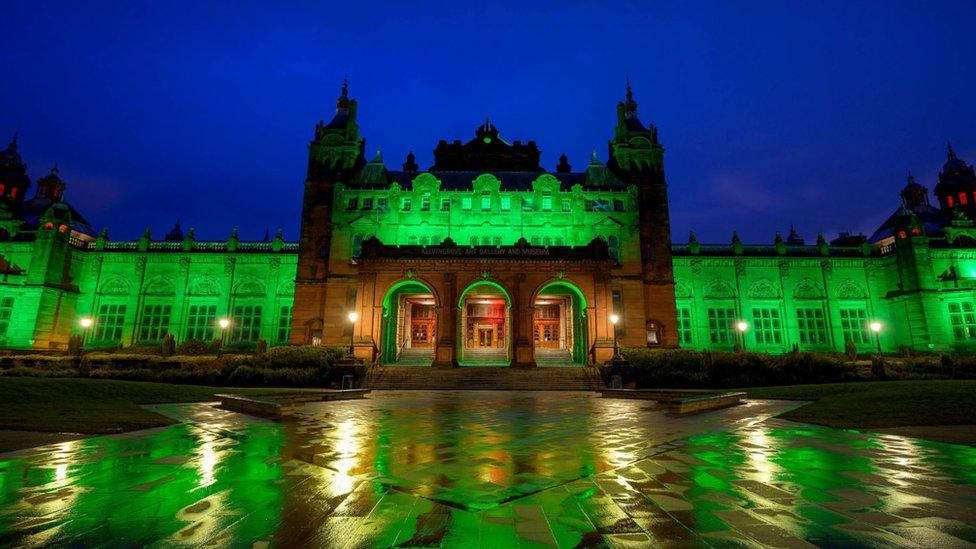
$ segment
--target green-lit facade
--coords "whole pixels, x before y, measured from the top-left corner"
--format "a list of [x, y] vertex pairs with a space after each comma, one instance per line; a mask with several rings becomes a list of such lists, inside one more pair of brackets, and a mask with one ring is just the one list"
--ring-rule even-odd
[[[939, 204], [931, 205], [927, 189], [910, 179], [901, 192], [901, 205], [871, 237], [845, 235], [808, 244], [794, 232], [767, 245], [744, 244], [734, 235], [729, 244], [671, 244], [663, 155], [655, 127], [641, 123], [631, 91], [617, 106], [617, 120], [605, 158], [595, 153], [575, 172], [564, 154], [552, 171], [539, 166], [540, 150], [534, 142], [506, 141], [490, 120], [482, 123], [471, 140], [438, 143], [433, 166], [421, 170], [411, 153], [398, 171], [388, 168], [380, 152], [368, 155], [356, 121], [357, 104], [343, 88], [333, 120], [317, 125], [311, 142], [299, 241], [286, 243], [280, 233], [261, 242], [239, 242], [235, 229], [225, 241], [199, 241], [178, 227], [159, 240], [147, 232], [138, 241], [115, 241], [94, 227], [62, 197], [66, 186], [55, 171], [32, 185], [15, 141], [0, 156], [0, 347], [11, 349], [65, 349], [71, 334], [82, 333], [88, 346], [155, 345], [169, 332], [179, 341], [225, 338], [228, 345], [352, 344], [360, 358], [385, 364], [464, 366], [473, 364], [523, 367], [599, 363], [612, 356], [614, 334], [620, 345], [756, 350], [773, 353], [801, 350], [842, 351], [850, 343], [867, 353], [879, 344], [869, 324], [879, 322], [883, 350], [968, 351], [976, 340], [976, 226], [976, 175], [951, 149], [934, 191]], [[217, 322], [222, 317], [231, 321], [223, 337]], [[82, 329], [81, 318], [91, 318], [92, 326]]]

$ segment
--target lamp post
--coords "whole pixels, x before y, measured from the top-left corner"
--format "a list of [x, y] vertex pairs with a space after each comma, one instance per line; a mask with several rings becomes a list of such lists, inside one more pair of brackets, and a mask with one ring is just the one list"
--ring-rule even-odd
[[226, 333], [227, 329], [230, 325], [230, 320], [227, 318], [221, 318], [218, 322], [218, 326], [220, 330], [220, 340], [221, 344], [218, 350], [217, 354], [218, 358], [222, 356], [223, 348], [225, 344], [226, 340]]
[[81, 348], [84, 349], [88, 334], [89, 330], [93, 324], [93, 319], [90, 317], [82, 317], [79, 321], [82, 331]]
[[749, 327], [748, 323], [743, 320], [739, 320], [735, 326], [740, 335], [741, 348], [744, 352], [746, 347], [746, 343], [745, 334]]
[[613, 338], [614, 348], [613, 361], [617, 361], [621, 358], [618, 345], [616, 327], [619, 321], [619, 316], [616, 314], [611, 314], [609, 319], [613, 327]]
[[882, 350], [880, 340], [880, 332], [882, 329], [882, 323], [878, 321], [872, 321], [869, 325], [870, 330], [875, 334], [876, 341], [877, 347], [877, 353], [879, 357], [882, 355]]
[[350, 341], [349, 345], [348, 356], [354, 357], [354, 334], [355, 324], [359, 317], [358, 313], [353, 311], [348, 313], [347, 317], [351, 324], [350, 331]]

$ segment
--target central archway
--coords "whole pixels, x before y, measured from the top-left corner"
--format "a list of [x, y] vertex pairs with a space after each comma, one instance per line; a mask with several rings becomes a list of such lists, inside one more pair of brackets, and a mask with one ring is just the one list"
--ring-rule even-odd
[[383, 311], [381, 330], [381, 363], [391, 365], [430, 366], [433, 361], [437, 334], [437, 320], [436, 309], [438, 301], [435, 293], [429, 285], [416, 279], [408, 279], [394, 283], [387, 291], [382, 301]]
[[532, 337], [534, 357], [538, 366], [565, 366], [584, 365], [589, 362], [587, 324], [586, 314], [587, 303], [585, 296], [578, 286], [569, 281], [557, 280], [543, 284], [535, 293], [533, 300], [533, 324]]
[[461, 293], [458, 300], [458, 322], [457, 353], [459, 366], [508, 366], [511, 362], [512, 353], [511, 320], [511, 299], [507, 290], [496, 282], [488, 280], [479, 280], [468, 285]]

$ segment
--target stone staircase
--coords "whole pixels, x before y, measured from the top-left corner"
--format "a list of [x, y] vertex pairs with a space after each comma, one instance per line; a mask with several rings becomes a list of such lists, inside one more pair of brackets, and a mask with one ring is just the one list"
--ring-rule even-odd
[[542, 367], [560, 367], [573, 366], [572, 355], [569, 350], [553, 349], [539, 349], [535, 351], [535, 358], [537, 366]]
[[433, 348], [411, 348], [407, 349], [402, 349], [399, 358], [395, 364], [396, 366], [425, 367], [431, 366], [434, 356], [434, 352]]
[[470, 367], [485, 366], [508, 366], [510, 359], [506, 350], [494, 348], [480, 349], [469, 349], [463, 350], [463, 358], [461, 361]]
[[419, 367], [383, 366], [376, 366], [369, 369], [363, 387], [375, 390], [547, 390], [570, 391], [595, 391], [604, 387], [596, 368], [580, 367], [518, 369], [503, 367], [465, 367], [449, 369], [435, 369]]

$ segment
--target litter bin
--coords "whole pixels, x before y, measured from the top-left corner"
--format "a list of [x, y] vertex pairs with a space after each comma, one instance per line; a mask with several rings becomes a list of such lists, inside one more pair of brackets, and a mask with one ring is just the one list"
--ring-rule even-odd
[[354, 389], [354, 375], [343, 375], [341, 379], [341, 389], [345, 390], [346, 389]]
[[611, 375], [611, 388], [615, 389], [619, 389], [623, 388], [622, 377], [621, 375]]

